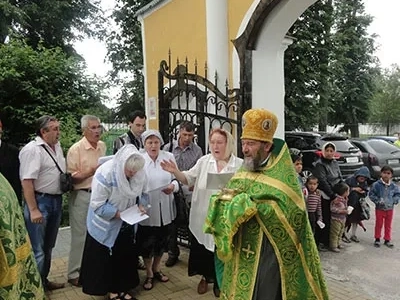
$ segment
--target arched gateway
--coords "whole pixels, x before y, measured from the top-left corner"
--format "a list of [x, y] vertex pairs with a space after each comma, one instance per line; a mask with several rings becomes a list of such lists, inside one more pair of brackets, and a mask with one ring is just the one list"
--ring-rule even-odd
[[[278, 116], [280, 123], [277, 130], [277, 136], [284, 137], [284, 51], [292, 41], [285, 36], [290, 27], [305, 10], [317, 0], [161, 0], [155, 0], [143, 8], [137, 14], [142, 26], [143, 37], [145, 88], [146, 94], [146, 111], [149, 116], [149, 127], [160, 128], [167, 126], [165, 118], [159, 119], [159, 91], [165, 88], [167, 80], [160, 82], [158, 75], [160, 62], [168, 59], [169, 48], [182, 61], [186, 56], [192, 62], [195, 58], [199, 62], [207, 62], [208, 75], [206, 79], [213, 83], [215, 74], [219, 74], [216, 87], [221, 91], [226, 91], [225, 83], [229, 81], [229, 90], [236, 91], [242, 98], [239, 102], [244, 108], [253, 107], [265, 108], [273, 111]], [[227, 117], [237, 119], [241, 117], [233, 112]], [[174, 120], [171, 114], [170, 126]], [[187, 70], [190, 74], [195, 72]]]

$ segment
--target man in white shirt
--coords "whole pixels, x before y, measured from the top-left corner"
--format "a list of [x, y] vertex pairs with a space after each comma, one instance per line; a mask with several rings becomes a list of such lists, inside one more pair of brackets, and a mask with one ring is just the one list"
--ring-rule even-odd
[[60, 172], [57, 167], [55, 161], [64, 173], [66, 169], [65, 159], [59, 142], [60, 130], [59, 123], [55, 117], [45, 115], [39, 118], [36, 123], [37, 132], [36, 130], [37, 137], [22, 148], [19, 155], [20, 163], [20, 176], [22, 184], [24, 198], [26, 202], [24, 210], [24, 216], [26, 225], [31, 242], [38, 268], [42, 278], [43, 285], [46, 290], [52, 290], [65, 287], [63, 283], [51, 282], [47, 279], [50, 270], [52, 251], [55, 245], [62, 214], [62, 193], [60, 185]]

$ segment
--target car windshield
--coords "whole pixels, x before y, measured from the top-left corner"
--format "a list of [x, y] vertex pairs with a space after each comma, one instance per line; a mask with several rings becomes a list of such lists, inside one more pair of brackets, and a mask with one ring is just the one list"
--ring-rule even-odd
[[369, 140], [368, 143], [376, 152], [381, 153], [392, 153], [399, 152], [400, 150], [399, 148], [386, 142], [382, 140]]

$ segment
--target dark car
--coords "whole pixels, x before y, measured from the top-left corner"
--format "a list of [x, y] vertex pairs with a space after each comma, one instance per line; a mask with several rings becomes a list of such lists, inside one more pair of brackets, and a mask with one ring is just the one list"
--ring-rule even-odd
[[395, 136], [371, 136], [367, 138], [370, 139], [376, 139], [383, 140], [392, 144], [393, 144], [399, 139]]
[[363, 166], [362, 155], [359, 149], [352, 144], [347, 138], [342, 136], [329, 134], [321, 136], [320, 134], [312, 132], [291, 132], [285, 132], [285, 139], [289, 148], [296, 148], [300, 150], [303, 156], [303, 175], [308, 176], [311, 174], [314, 167], [314, 163], [322, 156], [322, 146], [328, 141], [333, 143], [336, 148], [335, 159], [338, 161], [341, 172], [344, 178], [351, 176]]
[[364, 164], [369, 168], [371, 175], [374, 179], [380, 179], [380, 170], [384, 165], [388, 165], [392, 167], [394, 171], [393, 178], [399, 181], [400, 177], [400, 148], [397, 147], [383, 140], [378, 139], [374, 139], [360, 140], [352, 139], [351, 141], [355, 146], [359, 148], [362, 153], [363, 159]]

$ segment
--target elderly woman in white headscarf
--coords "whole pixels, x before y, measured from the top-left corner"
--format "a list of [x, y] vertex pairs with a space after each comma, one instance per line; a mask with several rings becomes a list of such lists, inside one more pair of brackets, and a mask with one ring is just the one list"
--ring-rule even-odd
[[114, 158], [104, 163], [97, 169], [92, 182], [92, 191], [87, 219], [87, 234], [81, 267], [80, 280], [84, 293], [92, 295], [105, 295], [109, 292], [109, 299], [135, 299], [128, 293], [140, 283], [137, 269], [138, 259], [136, 247], [134, 243], [134, 234], [133, 227], [121, 220], [121, 212], [137, 204], [137, 198], [139, 197], [138, 209], [143, 212], [149, 198], [145, 192], [147, 184], [147, 178], [143, 169], [145, 161], [134, 145], [129, 144], [120, 149]]
[[145, 151], [143, 154], [145, 161], [144, 169], [149, 179], [148, 184], [149, 203], [151, 207], [148, 212], [150, 218], [143, 221], [139, 224], [137, 234], [137, 242], [139, 249], [139, 253], [144, 259], [147, 275], [143, 287], [146, 291], [153, 288], [154, 280], [161, 282], [166, 282], [170, 279], [162, 273], [160, 264], [162, 255], [167, 249], [169, 227], [176, 216], [176, 209], [174, 201], [173, 192], [179, 191], [179, 185], [172, 174], [162, 169], [160, 165], [161, 161], [166, 160], [170, 160], [175, 161], [174, 154], [161, 150], [163, 140], [159, 132], [155, 130], [147, 130], [141, 136]]

